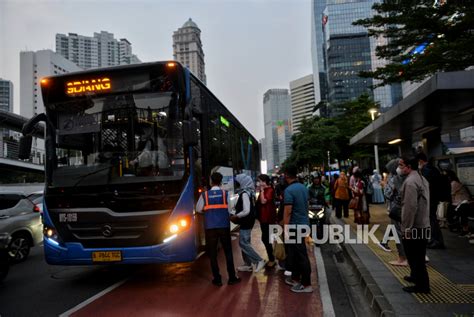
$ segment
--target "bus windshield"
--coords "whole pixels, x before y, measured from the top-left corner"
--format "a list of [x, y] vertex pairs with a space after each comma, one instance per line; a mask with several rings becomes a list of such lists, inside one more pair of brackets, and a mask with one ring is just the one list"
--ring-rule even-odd
[[178, 94], [172, 91], [159, 92], [121, 93], [82, 98], [56, 104], [48, 109], [48, 114], [57, 131], [52, 176], [52, 185], [58, 187], [134, 183], [156, 181], [179, 180], [183, 178], [185, 166], [182, 129], [182, 113], [178, 105]]

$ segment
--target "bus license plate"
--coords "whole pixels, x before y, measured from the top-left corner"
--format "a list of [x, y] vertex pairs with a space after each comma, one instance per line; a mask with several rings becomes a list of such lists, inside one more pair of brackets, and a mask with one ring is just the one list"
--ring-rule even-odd
[[97, 252], [92, 252], [92, 261], [95, 262], [117, 262], [122, 261], [122, 256], [121, 251], [95, 251]]

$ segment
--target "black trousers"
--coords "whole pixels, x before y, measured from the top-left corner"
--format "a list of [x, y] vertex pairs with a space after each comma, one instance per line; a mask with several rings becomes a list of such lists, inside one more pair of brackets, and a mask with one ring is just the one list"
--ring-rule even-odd
[[217, 259], [218, 251], [218, 242], [220, 242], [224, 251], [227, 266], [227, 270], [229, 279], [236, 279], [235, 269], [233, 261], [233, 256], [231, 243], [230, 228], [219, 228], [215, 229], [205, 229], [206, 245], [208, 254], [210, 259], [210, 263], [213, 276], [215, 281], [222, 281], [220, 273]]
[[261, 239], [263, 244], [264, 244], [268, 257], [269, 261], [273, 262], [275, 259], [273, 253], [273, 249], [272, 245], [269, 240], [270, 235], [269, 232], [269, 226], [271, 225], [264, 223], [260, 223], [261, 233], [262, 231]]
[[[310, 262], [308, 257], [306, 245], [304, 239], [299, 240], [295, 239], [297, 243], [290, 243], [286, 244], [288, 253], [286, 260], [286, 269], [292, 271], [292, 280], [300, 280], [301, 284], [305, 286], [311, 285], [311, 267]], [[296, 233], [291, 233], [292, 238], [296, 237]]]
[[342, 216], [342, 210], [344, 210], [344, 217], [349, 217], [349, 207], [348, 209], [349, 204], [349, 200], [346, 200], [334, 199], [334, 203], [336, 211], [336, 216], [337, 218], [341, 218]]
[[411, 271], [411, 276], [414, 280], [415, 285], [420, 288], [425, 289], [430, 289], [429, 278], [425, 262], [427, 239], [418, 234], [416, 239], [402, 239], [402, 242]]

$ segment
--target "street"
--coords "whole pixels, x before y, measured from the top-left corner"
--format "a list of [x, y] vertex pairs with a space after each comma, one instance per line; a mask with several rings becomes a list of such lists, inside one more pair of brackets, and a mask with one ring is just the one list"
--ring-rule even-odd
[[[330, 270], [329, 281], [318, 281], [318, 270], [314, 255], [317, 249], [311, 250], [309, 254], [312, 262], [312, 281], [315, 291], [310, 294], [293, 294], [284, 282], [283, 272], [271, 269], [258, 273], [240, 272], [242, 281], [239, 285], [216, 287], [210, 283], [211, 277], [207, 255], [203, 255], [192, 263], [154, 265], [116, 266], [111, 265], [82, 267], [50, 266], [43, 260], [43, 247], [34, 247], [26, 262], [12, 266], [7, 278], [0, 286], [0, 316], [56, 316], [61, 314], [74, 316], [109, 315], [128, 316], [132, 314], [143, 316], [161, 315], [202, 316], [211, 314], [219, 316], [248, 314], [270, 316], [322, 316], [323, 309], [319, 289], [320, 284], [333, 285], [333, 280], [339, 279], [333, 266]], [[335, 311], [344, 311], [346, 316], [352, 315], [347, 297], [341, 288], [330, 290], [337, 298], [338, 307]], [[234, 260], [236, 267], [242, 263], [238, 242], [233, 240]], [[258, 230], [254, 230], [254, 240], [259, 252], [264, 255], [263, 245], [255, 237]], [[324, 251], [325, 266], [331, 266], [332, 254]], [[224, 254], [220, 254], [220, 264], [221, 272], [225, 270]], [[330, 297], [326, 302], [332, 305]], [[222, 274], [226, 283], [226, 273]]]

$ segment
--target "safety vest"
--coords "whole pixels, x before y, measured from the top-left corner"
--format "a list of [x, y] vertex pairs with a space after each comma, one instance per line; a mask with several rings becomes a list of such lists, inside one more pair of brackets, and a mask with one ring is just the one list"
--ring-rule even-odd
[[210, 190], [203, 193], [204, 205], [203, 209], [205, 218], [205, 229], [228, 228], [230, 227], [230, 218], [228, 210], [227, 193], [225, 190]]

